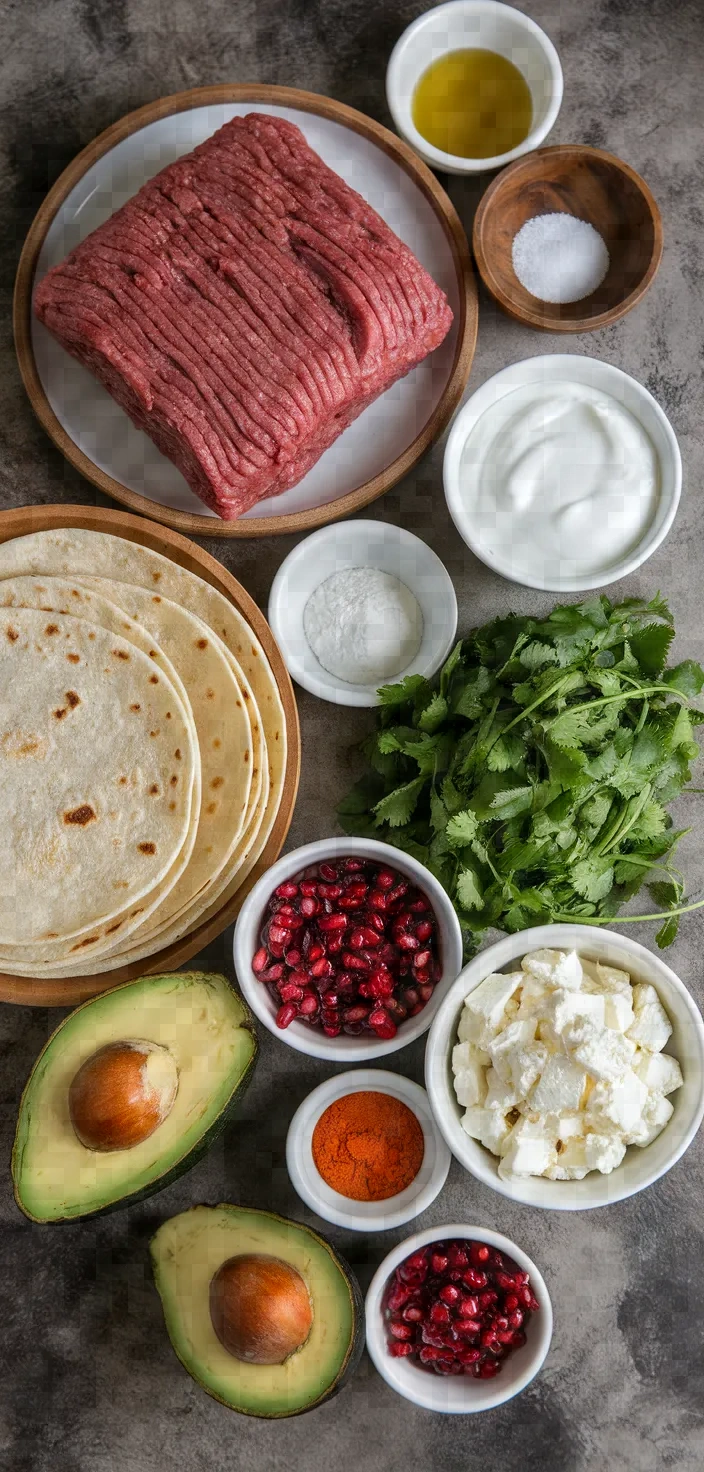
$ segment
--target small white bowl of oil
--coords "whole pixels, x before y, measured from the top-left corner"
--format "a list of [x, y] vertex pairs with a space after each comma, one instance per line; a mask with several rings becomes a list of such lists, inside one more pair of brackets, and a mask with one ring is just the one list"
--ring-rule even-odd
[[398, 132], [433, 169], [460, 175], [496, 170], [540, 146], [554, 125], [561, 107], [564, 80], [557, 51], [547, 35], [529, 16], [496, 0], [451, 0], [423, 14], [404, 31], [391, 53], [386, 76], [387, 102]]

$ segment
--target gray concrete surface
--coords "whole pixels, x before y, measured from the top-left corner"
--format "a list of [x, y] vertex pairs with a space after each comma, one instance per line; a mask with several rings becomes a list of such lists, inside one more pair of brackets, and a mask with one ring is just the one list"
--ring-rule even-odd
[[[60, 1013], [5, 1007], [0, 1010], [0, 1305], [0, 1466], [10, 1472], [251, 1472], [317, 1471], [345, 1463], [362, 1472], [406, 1472], [410, 1468], [549, 1472], [697, 1472], [704, 1464], [704, 1376], [701, 1329], [703, 1138], [664, 1180], [631, 1201], [597, 1212], [561, 1216], [511, 1205], [453, 1166], [446, 1188], [421, 1225], [463, 1220], [498, 1228], [524, 1245], [546, 1273], [556, 1311], [553, 1347], [543, 1373], [522, 1397], [495, 1412], [468, 1421], [418, 1412], [391, 1392], [365, 1361], [344, 1394], [314, 1414], [271, 1425], [236, 1417], [197, 1390], [170, 1350], [147, 1264], [147, 1240], [158, 1222], [195, 1201], [233, 1199], [316, 1221], [296, 1198], [285, 1171], [284, 1138], [293, 1108], [330, 1070], [263, 1036], [260, 1066], [239, 1121], [194, 1172], [138, 1210], [68, 1229], [32, 1227], [13, 1206], [7, 1168], [22, 1081]], [[403, 26], [424, 8], [421, 0], [174, 0], [4, 0], [0, 7], [0, 506], [99, 499], [50, 445], [31, 414], [15, 365], [10, 326], [12, 278], [24, 234], [47, 189], [76, 152], [123, 112], [162, 94], [213, 81], [254, 79], [300, 86], [332, 95], [387, 121], [383, 84], [386, 56]], [[602, 357], [643, 379], [670, 414], [686, 465], [684, 495], [676, 526], [662, 550], [617, 593], [668, 593], [678, 614], [678, 655], [701, 657], [704, 628], [701, 495], [704, 461], [701, 432], [704, 250], [702, 131], [704, 12], [700, 0], [521, 0], [558, 45], [565, 73], [565, 102], [551, 141], [585, 141], [619, 153], [646, 176], [663, 211], [666, 244], [663, 266], [649, 297], [626, 320], [606, 331], [567, 341], [514, 326], [482, 294], [478, 348], [469, 384], [473, 389], [501, 366], [533, 354], [563, 350]], [[372, 514], [410, 527], [435, 547], [456, 580], [462, 629], [506, 609], [543, 611], [554, 600], [501, 582], [473, 559], [451, 528], [441, 490], [442, 446], [438, 444], [413, 475], [374, 507]], [[355, 771], [349, 744], [368, 729], [368, 715], [341, 713], [301, 693], [304, 774], [289, 845], [334, 832], [334, 806]], [[293, 539], [208, 544], [264, 607], [272, 578]], [[701, 912], [685, 921], [670, 959], [701, 1002], [704, 917]], [[399, 1232], [371, 1238], [330, 1230], [365, 1283]], [[704, 882], [704, 851], [696, 797], [677, 816], [696, 825], [685, 855], [694, 890]], [[468, 229], [481, 185], [451, 180], [450, 192]], [[421, 1078], [422, 1044], [395, 1054], [391, 1066]], [[203, 960], [230, 971], [230, 935], [224, 935]], [[653, 945], [653, 928], [641, 925], [630, 933]]]

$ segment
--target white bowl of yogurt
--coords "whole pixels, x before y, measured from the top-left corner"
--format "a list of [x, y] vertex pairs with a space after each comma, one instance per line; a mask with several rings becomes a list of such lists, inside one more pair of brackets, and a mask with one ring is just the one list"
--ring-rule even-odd
[[484, 383], [458, 412], [443, 457], [446, 501], [457, 530], [474, 554], [500, 575], [522, 585], [555, 592], [580, 592], [602, 587], [630, 574], [655, 552], [669, 532], [678, 507], [682, 476], [681, 458], [676, 436], [662, 408], [642, 384], [611, 364], [583, 355], [544, 355], [512, 364]]

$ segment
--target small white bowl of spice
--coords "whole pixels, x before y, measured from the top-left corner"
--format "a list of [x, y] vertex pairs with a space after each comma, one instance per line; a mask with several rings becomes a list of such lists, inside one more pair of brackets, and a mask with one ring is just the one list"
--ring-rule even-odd
[[301, 1199], [323, 1219], [352, 1230], [367, 1232], [390, 1230], [415, 1218], [431, 1204], [446, 1182], [451, 1154], [434, 1120], [425, 1090], [413, 1081], [392, 1072], [375, 1069], [360, 1069], [342, 1073], [324, 1082], [307, 1096], [292, 1119], [287, 1138], [287, 1168], [293, 1184]]
[[457, 603], [452, 581], [440, 559], [421, 539], [401, 528], [371, 519], [337, 523], [317, 531], [294, 548], [279, 569], [270, 592], [268, 618], [291, 676], [310, 693], [338, 705], [376, 706], [378, 687], [415, 673], [430, 677], [441, 666], [452, 648], [457, 628]]

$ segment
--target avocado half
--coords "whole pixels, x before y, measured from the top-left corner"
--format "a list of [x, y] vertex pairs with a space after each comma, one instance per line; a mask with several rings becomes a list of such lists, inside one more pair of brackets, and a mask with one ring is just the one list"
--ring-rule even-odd
[[[212, 1396], [235, 1411], [263, 1418], [281, 1418], [301, 1414], [333, 1396], [358, 1365], [364, 1344], [362, 1296], [352, 1272], [325, 1238], [306, 1226], [264, 1210], [225, 1204], [213, 1207], [198, 1205], [170, 1219], [157, 1232], [151, 1242], [152, 1265], [170, 1339], [176, 1354], [195, 1381]], [[281, 1365], [259, 1365], [237, 1359], [224, 1348], [214, 1330], [210, 1314], [210, 1282], [222, 1264], [234, 1255], [262, 1253], [284, 1260], [300, 1273], [309, 1291], [314, 1319], [307, 1341]]]
[[[11, 1165], [16, 1202], [28, 1218], [38, 1222], [71, 1221], [126, 1206], [159, 1191], [193, 1166], [220, 1131], [251, 1077], [258, 1049], [251, 1013], [223, 976], [192, 971], [146, 977], [118, 986], [76, 1009], [53, 1033], [35, 1064], [21, 1100]], [[69, 1087], [82, 1063], [104, 1045], [135, 1037], [157, 1043], [171, 1052], [178, 1069], [178, 1090], [170, 1113], [150, 1136], [130, 1148], [105, 1152], [87, 1149], [77, 1138], [69, 1114]]]

